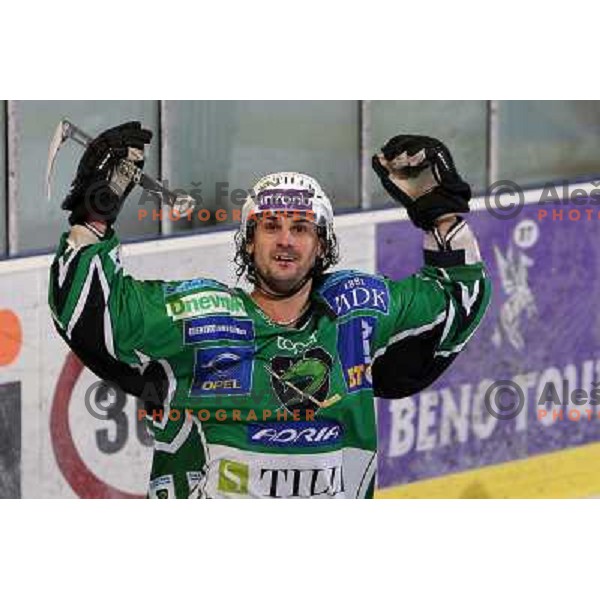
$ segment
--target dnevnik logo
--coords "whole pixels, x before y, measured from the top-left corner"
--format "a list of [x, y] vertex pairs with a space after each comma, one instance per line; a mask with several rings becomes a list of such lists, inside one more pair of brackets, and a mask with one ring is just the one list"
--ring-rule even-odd
[[202, 291], [174, 300], [168, 300], [166, 306], [168, 314], [174, 321], [205, 314], [222, 312], [234, 316], [246, 316], [247, 314], [242, 300], [226, 292], [214, 291]]

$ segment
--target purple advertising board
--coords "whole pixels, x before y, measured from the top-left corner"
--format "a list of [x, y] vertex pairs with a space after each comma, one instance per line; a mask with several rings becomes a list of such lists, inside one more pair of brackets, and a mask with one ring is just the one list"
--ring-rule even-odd
[[[493, 287], [492, 303], [477, 333], [443, 376], [429, 388], [412, 397], [378, 402], [379, 452], [379, 487], [387, 487], [528, 457], [600, 440], [600, 313], [594, 307], [597, 290], [600, 294], [600, 220], [568, 220], [566, 210], [562, 218], [541, 217], [538, 204], [529, 204], [515, 219], [501, 220], [484, 211], [470, 214], [469, 221], [477, 236]], [[377, 271], [396, 280], [411, 275], [423, 265], [419, 232], [407, 220], [376, 225]]]

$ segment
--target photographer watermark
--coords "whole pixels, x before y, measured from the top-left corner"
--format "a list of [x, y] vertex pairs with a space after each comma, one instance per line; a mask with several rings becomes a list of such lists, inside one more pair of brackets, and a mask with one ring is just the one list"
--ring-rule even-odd
[[[189, 187], [170, 189], [168, 179], [155, 182], [158, 187], [154, 188], [143, 187], [140, 195], [135, 203], [139, 211], [157, 209], [163, 211], [167, 216], [169, 212], [182, 214], [192, 211], [198, 211], [214, 205], [227, 211], [240, 210], [247, 198], [254, 193], [252, 189], [232, 187], [228, 181], [218, 181], [209, 189], [203, 190], [202, 181], [191, 181]], [[131, 191], [133, 184], [126, 181], [121, 184], [100, 180], [90, 185], [85, 191], [83, 200], [86, 213], [97, 219], [106, 220], [114, 219], [120, 210], [122, 202], [116, 200]]]
[[[266, 394], [264, 396], [254, 395], [250, 398], [250, 402], [258, 406], [254, 408], [246, 406], [242, 408], [218, 408], [214, 409], [164, 406], [161, 400], [164, 392], [161, 387], [150, 382], [145, 385], [140, 397], [145, 403], [145, 407], [138, 407], [136, 411], [136, 420], [141, 422], [148, 420], [164, 423], [168, 421], [178, 421], [195, 419], [201, 422], [209, 421], [219, 423], [227, 422], [300, 421], [314, 421], [317, 410], [310, 408], [289, 408], [282, 405], [279, 409], [269, 408], [264, 408], [265, 399], [270, 400], [273, 396]], [[84, 395], [84, 405], [89, 415], [100, 421], [114, 421], [116, 416], [123, 412], [127, 395], [116, 383], [105, 381], [96, 381], [87, 388]]]
[[487, 188], [484, 201], [487, 211], [495, 218], [501, 220], [509, 220], [517, 217], [522, 210], [525, 203], [525, 196], [523, 190], [516, 182], [509, 180], [501, 180], [493, 183]]
[[[536, 216], [539, 221], [583, 221], [600, 220], [600, 180], [594, 180], [586, 184], [569, 182], [568, 180], [541, 183], [539, 189], [526, 191], [528, 195], [535, 194], [527, 203], [538, 206]], [[526, 203], [526, 193], [519, 184], [511, 180], [500, 180], [492, 183], [487, 189], [484, 198], [485, 207], [492, 217], [501, 220], [509, 220], [518, 217]]]
[[[482, 409], [494, 421], [509, 421], [527, 417], [527, 413], [535, 406], [535, 419], [546, 425], [561, 421], [600, 421], [600, 381], [593, 381], [585, 387], [572, 386], [568, 379], [546, 378], [534, 384], [534, 374], [527, 374], [510, 379], [498, 380], [481, 386]], [[270, 420], [283, 421], [314, 421], [317, 410], [309, 408], [291, 409], [283, 405], [276, 409], [265, 408], [265, 399], [272, 399], [272, 394], [254, 395], [249, 400], [255, 407], [225, 408], [208, 409], [204, 408], [175, 408], [161, 403], [162, 391], [159, 387], [148, 383], [141, 395], [146, 402], [145, 407], [139, 406], [136, 412], [138, 421], [151, 420], [161, 422], [185, 420], [194, 418], [202, 422], [257, 422]], [[87, 412], [95, 419], [103, 421], [115, 420], [115, 416], [123, 411], [127, 395], [114, 383], [98, 380], [86, 389], [84, 402]], [[534, 396], [529, 395], [532, 388], [536, 388]], [[442, 391], [442, 396], [448, 395]]]
[[520, 386], [511, 380], [500, 380], [492, 384], [485, 393], [484, 400], [484, 404], [487, 411], [491, 416], [499, 420], [507, 420], [515, 418], [521, 411], [525, 405], [525, 395]]
[[[568, 380], [564, 379], [559, 386], [553, 381], [547, 381], [535, 399], [537, 421], [585, 421], [600, 420], [600, 381], [593, 381], [591, 389], [576, 387], [571, 389]], [[508, 379], [496, 381], [488, 387], [484, 395], [484, 406], [489, 415], [498, 420], [505, 421], [517, 418], [526, 406], [527, 391], [520, 385], [513, 380]]]
[[[182, 221], [192, 222], [190, 221], [207, 222], [211, 221], [222, 222], [231, 221], [236, 222], [240, 222], [242, 218], [242, 211], [239, 209], [233, 209], [229, 211], [225, 209], [219, 208], [213, 211], [209, 209], [203, 208], [196, 211], [192, 207], [185, 210], [170, 207], [163, 209], [153, 209], [149, 212], [146, 208], [138, 209], [138, 221], [149, 219], [153, 221], [163, 221], [167, 220], [175, 222]], [[278, 219], [288, 217], [294, 220], [301, 221], [316, 221], [316, 214], [312, 211], [293, 211], [284, 210], [276, 212], [265, 211], [261, 212], [261, 216], [266, 218], [273, 217]], [[248, 217], [248, 221], [255, 221], [259, 218], [255, 213]]]

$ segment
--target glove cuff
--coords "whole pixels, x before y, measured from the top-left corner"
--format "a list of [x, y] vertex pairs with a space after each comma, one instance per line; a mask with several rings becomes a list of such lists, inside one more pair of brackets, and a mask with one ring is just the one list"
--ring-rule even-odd
[[[407, 213], [414, 224], [418, 227], [426, 231], [430, 231], [434, 228], [434, 224], [437, 219], [447, 214], [456, 213], [468, 213], [470, 210], [467, 197], [456, 195], [439, 186], [422, 196], [407, 207]], [[468, 185], [468, 197], [470, 200], [470, 188]]]
[[443, 237], [438, 230], [434, 228], [424, 233], [424, 255], [426, 264], [438, 267], [447, 267], [476, 264], [482, 261], [478, 243], [467, 222], [459, 216], [456, 222]]

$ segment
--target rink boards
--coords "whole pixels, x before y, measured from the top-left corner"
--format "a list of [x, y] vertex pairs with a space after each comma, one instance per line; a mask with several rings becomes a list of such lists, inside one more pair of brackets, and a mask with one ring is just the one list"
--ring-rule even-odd
[[[443, 377], [416, 397], [378, 402], [379, 452], [378, 497], [586, 497], [600, 494], [600, 476], [595, 467], [600, 456], [600, 422], [595, 392], [600, 380], [600, 323], [593, 302], [600, 289], [599, 219], [544, 217], [532, 193], [518, 217], [504, 220], [478, 209], [471, 217], [494, 287], [492, 306], [476, 336]], [[145, 494], [152, 443], [135, 417], [135, 402], [122, 397], [107, 420], [94, 419], [88, 408], [106, 390], [87, 369], [81, 367], [54, 331], [46, 303], [49, 255], [0, 262], [0, 282], [0, 497], [137, 497]], [[339, 216], [337, 226], [343, 260], [340, 267], [380, 272], [393, 278], [409, 275], [421, 266], [420, 235], [397, 209]], [[232, 282], [233, 231], [124, 245], [123, 257], [126, 270], [137, 277], [177, 279], [204, 276]], [[491, 389], [498, 382], [511, 382], [495, 395], [500, 408], [523, 404], [510, 419], [495, 415]]]

